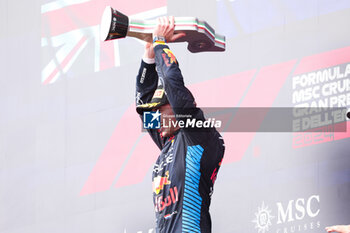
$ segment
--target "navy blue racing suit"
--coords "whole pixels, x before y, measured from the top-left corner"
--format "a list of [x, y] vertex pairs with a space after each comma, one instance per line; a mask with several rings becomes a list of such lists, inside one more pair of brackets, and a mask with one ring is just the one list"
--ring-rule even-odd
[[[163, 233], [199, 232], [206, 233], [211, 232], [211, 220], [209, 212], [209, 208], [215, 180], [223, 158], [224, 150], [224, 143], [222, 138], [215, 128], [203, 130], [193, 130], [181, 128], [171, 138], [161, 137], [160, 133], [155, 129], [148, 131], [153, 140], [161, 151], [160, 155], [154, 165], [152, 177], [153, 195], [153, 199], [156, 216], [156, 232]], [[185, 87], [182, 74], [179, 68], [179, 64], [174, 55], [166, 44], [159, 44], [154, 47], [155, 55], [155, 64], [147, 64], [143, 60], [137, 76], [136, 91], [136, 104], [143, 104], [150, 101], [158, 85], [158, 80], [163, 84], [168, 100], [176, 116], [187, 114], [199, 120], [205, 120], [202, 110], [196, 107], [194, 98], [190, 91]]]

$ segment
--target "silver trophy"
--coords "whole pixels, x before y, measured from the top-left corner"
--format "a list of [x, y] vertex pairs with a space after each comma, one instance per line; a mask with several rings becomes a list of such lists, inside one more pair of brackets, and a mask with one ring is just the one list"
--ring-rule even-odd
[[[148, 42], [152, 42], [152, 33], [154, 28], [157, 24], [156, 20], [146, 20], [129, 18], [129, 17], [107, 5], [102, 16], [100, 28], [100, 36], [101, 40], [105, 41], [123, 38], [127, 36], [137, 38]], [[175, 33], [179, 33], [183, 32], [187, 35], [173, 42], [188, 42], [188, 50], [193, 53], [208, 51], [225, 51], [225, 37], [215, 33], [215, 30], [205, 21], [199, 20], [194, 17], [175, 17]]]

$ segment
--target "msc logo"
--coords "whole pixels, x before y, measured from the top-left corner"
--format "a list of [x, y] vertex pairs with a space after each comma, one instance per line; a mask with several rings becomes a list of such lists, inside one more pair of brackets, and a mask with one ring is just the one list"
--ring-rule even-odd
[[281, 224], [287, 222], [292, 222], [296, 220], [302, 220], [307, 216], [311, 218], [317, 217], [320, 211], [319, 207], [320, 199], [319, 195], [313, 195], [306, 199], [304, 198], [299, 198], [295, 200], [289, 200], [288, 204], [287, 205], [280, 202], [276, 203], [277, 204], [278, 214], [278, 219], [277, 224]]
[[259, 230], [257, 231], [260, 233], [264, 233], [270, 230], [269, 229], [269, 228], [272, 224], [272, 219], [275, 217], [270, 213], [272, 212], [267, 205], [263, 202], [261, 207], [259, 207], [257, 213], [256, 211], [255, 216], [256, 218], [251, 222], [255, 223], [255, 228]]
[[161, 114], [158, 109], [155, 113], [154, 111], [148, 112], [144, 112], [143, 115], [143, 128], [146, 129], [160, 129], [161, 125], [161, 121], [160, 118]]
[[[264, 233], [268, 232], [273, 227], [273, 232], [280, 233], [306, 232], [320, 228], [321, 224], [319, 219], [315, 218], [320, 214], [320, 195], [313, 195], [307, 198], [300, 198], [286, 202], [275, 202], [275, 208], [270, 209], [263, 201], [262, 205], [255, 214], [255, 219], [251, 222], [255, 223], [255, 227], [258, 231], [258, 233]], [[271, 213], [278, 214], [275, 216]]]

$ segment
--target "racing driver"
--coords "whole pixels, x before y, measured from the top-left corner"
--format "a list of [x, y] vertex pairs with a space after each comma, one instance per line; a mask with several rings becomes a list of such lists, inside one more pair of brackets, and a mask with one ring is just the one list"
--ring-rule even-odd
[[[163, 233], [199, 232], [206, 233], [211, 232], [211, 221], [209, 209], [213, 187], [224, 153], [224, 143], [222, 138], [214, 127], [207, 129], [181, 127], [174, 123], [166, 126], [162, 123], [160, 129], [148, 129], [149, 134], [161, 151], [155, 163], [152, 176], [153, 198], [156, 216], [156, 232]], [[183, 77], [181, 73], [177, 59], [169, 48], [166, 42], [172, 42], [185, 35], [184, 33], [174, 34], [174, 17], [160, 17], [153, 33], [153, 43], [147, 43], [136, 81], [136, 104], [137, 112], [142, 116], [145, 111], [151, 111], [160, 114], [161, 122], [176, 122], [183, 116], [199, 121], [205, 121], [202, 110], [196, 107], [194, 98], [189, 90], [184, 85]]]

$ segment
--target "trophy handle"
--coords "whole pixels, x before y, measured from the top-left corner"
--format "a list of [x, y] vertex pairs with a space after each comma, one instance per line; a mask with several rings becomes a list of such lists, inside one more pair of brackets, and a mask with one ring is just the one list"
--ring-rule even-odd
[[[175, 33], [179, 33], [183, 32], [187, 35], [173, 42], [188, 42], [188, 50], [194, 53], [198, 52], [207, 51], [225, 51], [225, 37], [221, 35], [215, 33], [215, 30], [206, 22], [198, 19], [194, 17], [175, 17]], [[135, 19], [129, 18], [129, 29], [127, 35], [138, 38], [144, 40], [148, 42], [152, 42], [152, 33], [154, 28], [157, 24], [156, 20], [147, 20]]]
[[[130, 18], [118, 11], [110, 7], [106, 7], [101, 22], [101, 39], [105, 41], [110, 40], [123, 38], [127, 36], [137, 38], [148, 42], [152, 42], [152, 32], [157, 24], [156, 20], [146, 20]], [[194, 17], [175, 17], [175, 33], [183, 32], [187, 35], [173, 42], [188, 42], [188, 50], [193, 53], [208, 51], [225, 51], [225, 37], [215, 33], [215, 31], [206, 21], [200, 20]]]

